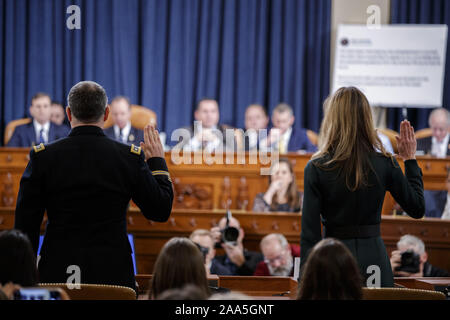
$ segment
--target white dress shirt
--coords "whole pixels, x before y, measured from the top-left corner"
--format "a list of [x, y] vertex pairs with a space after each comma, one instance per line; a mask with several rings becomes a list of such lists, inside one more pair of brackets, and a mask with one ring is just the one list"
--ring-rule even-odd
[[432, 141], [431, 154], [436, 157], [441, 158], [445, 158], [447, 155], [447, 149], [449, 148], [448, 143], [449, 145], [449, 134], [447, 134], [445, 138], [444, 138], [442, 142], [438, 142], [436, 138], [434, 137], [432, 137]]
[[[222, 150], [218, 150], [219, 147], [222, 146], [222, 142], [219, 137], [217, 134], [217, 138], [212, 141], [207, 142], [206, 145], [203, 145], [202, 141], [194, 136], [190, 140], [183, 148], [184, 151], [189, 151], [193, 152], [196, 151], [200, 151], [202, 150], [207, 152], [220, 151], [224, 151]], [[215, 126], [206, 130], [211, 130], [214, 134], [216, 132], [222, 134], [219, 129]], [[201, 137], [201, 131], [200, 133], [200, 139]], [[202, 130], [205, 130], [203, 127]]]
[[39, 140], [41, 129], [43, 129], [43, 133], [44, 143], [48, 143], [49, 138], [49, 134], [50, 122], [48, 122], [43, 125], [42, 125], [37, 121], [34, 119], [33, 118], [33, 123], [35, 131], [35, 136], [37, 141]]
[[[126, 126], [122, 129], [122, 142], [126, 144], [127, 143], [129, 134], [131, 129], [131, 124], [129, 121]], [[116, 125], [114, 125], [114, 133], [117, 140], [119, 139], [120, 133], [120, 128]]]
[[[260, 149], [267, 152], [276, 151], [279, 149], [280, 142], [284, 143], [284, 153], [288, 153], [288, 146], [292, 132], [292, 126], [285, 131], [285, 133], [280, 136], [278, 140], [272, 141], [270, 146], [267, 146], [267, 139], [262, 140], [260, 144]], [[278, 129], [276, 128], [272, 128], [271, 130]]]

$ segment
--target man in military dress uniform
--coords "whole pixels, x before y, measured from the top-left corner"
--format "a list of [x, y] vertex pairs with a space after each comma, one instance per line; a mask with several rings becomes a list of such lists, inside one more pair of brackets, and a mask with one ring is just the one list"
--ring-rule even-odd
[[68, 98], [68, 106], [66, 110], [72, 129], [68, 137], [48, 145], [41, 144], [34, 147], [30, 153], [30, 160], [21, 179], [15, 215], [15, 228], [21, 230], [28, 235], [36, 253], [38, 249], [40, 228], [45, 210], [48, 217], [45, 235], [40, 254], [39, 268], [40, 282], [71, 282], [76, 270], [80, 271], [80, 283], [114, 284], [135, 288], [135, 282], [130, 245], [127, 236], [126, 210], [131, 198], [147, 219], [162, 222], [167, 221], [171, 211], [173, 196], [172, 186], [158, 132], [151, 126], [145, 127], [143, 143], [129, 146], [106, 137], [102, 129], [109, 112], [106, 93], [100, 85], [94, 82], [85, 81], [77, 84], [71, 89]]

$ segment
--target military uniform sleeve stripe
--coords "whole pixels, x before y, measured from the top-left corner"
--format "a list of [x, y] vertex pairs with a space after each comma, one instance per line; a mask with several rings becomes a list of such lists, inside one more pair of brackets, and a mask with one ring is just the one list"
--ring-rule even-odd
[[152, 171], [152, 175], [165, 175], [167, 176], [169, 181], [172, 182], [172, 180], [171, 180], [169, 172], [160, 170], [155, 170], [157, 171]]

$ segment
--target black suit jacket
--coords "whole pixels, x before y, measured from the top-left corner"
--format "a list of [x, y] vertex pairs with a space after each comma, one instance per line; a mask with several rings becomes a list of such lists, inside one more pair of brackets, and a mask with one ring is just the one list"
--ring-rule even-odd
[[[139, 146], [141, 141], [144, 142], [143, 130], [138, 129], [132, 126], [128, 135], [127, 140], [127, 144], [131, 145], [132, 144], [136, 144], [134, 145]], [[106, 136], [114, 140], [117, 140], [115, 136], [114, 127], [115, 126], [112, 126], [104, 130], [104, 132]]]
[[[432, 137], [425, 137], [427, 138], [418, 139], [417, 142], [417, 151], [423, 151], [425, 155], [426, 154], [431, 154], [432, 144]], [[450, 156], [450, 144], [448, 148], [447, 146], [447, 156]]]
[[[7, 145], [9, 147], [30, 147], [35, 145], [37, 140], [36, 134], [33, 122], [22, 125], [16, 127]], [[48, 141], [49, 143], [57, 140], [61, 138], [65, 138], [68, 134], [70, 130], [67, 126], [63, 125], [58, 125], [50, 122]]]
[[69, 276], [67, 267], [75, 265], [79, 267], [81, 272], [81, 283], [92, 283], [122, 285], [134, 288], [135, 282], [130, 245], [127, 238], [127, 226], [126, 213], [130, 198], [134, 201], [147, 219], [163, 222], [169, 218], [173, 197], [172, 185], [164, 159], [155, 157], [145, 161], [143, 151], [107, 138], [100, 127], [92, 126], [81, 126], [73, 129], [68, 137], [46, 146], [42, 145], [33, 148], [30, 153], [30, 160], [21, 179], [15, 215], [15, 228], [23, 231], [30, 239], [35, 252], [37, 252], [41, 222], [45, 211], [47, 212], [48, 220], [39, 263], [40, 282], [66, 282]]
[[351, 192], [346, 186], [345, 178], [335, 170], [322, 169], [313, 163], [324, 163], [327, 159], [323, 158], [309, 161], [304, 172], [304, 193], [301, 226], [301, 266], [305, 264], [309, 251], [322, 239], [321, 222], [324, 226], [325, 236], [330, 236], [338, 238], [349, 248], [358, 262], [363, 276], [368, 277], [367, 268], [371, 265], [379, 265], [381, 272], [381, 286], [393, 286], [393, 277], [388, 256], [381, 236], [342, 237], [333, 236], [331, 230], [350, 228], [360, 230], [369, 226], [379, 227], [381, 220], [381, 211], [386, 191], [389, 191], [400, 206], [413, 218], [422, 218], [425, 212], [422, 173], [416, 160], [405, 161], [405, 177], [397, 161], [374, 152], [367, 157], [374, 172], [367, 168], [368, 186]]
[[230, 275], [249, 276], [253, 275], [259, 262], [263, 261], [264, 258], [262, 254], [263, 253], [251, 251], [244, 249], [244, 253], [245, 261], [243, 265], [239, 267], [233, 264], [229, 259], [227, 255], [219, 256], [214, 257], [215, 264], [218, 264], [222, 270], [227, 270]]

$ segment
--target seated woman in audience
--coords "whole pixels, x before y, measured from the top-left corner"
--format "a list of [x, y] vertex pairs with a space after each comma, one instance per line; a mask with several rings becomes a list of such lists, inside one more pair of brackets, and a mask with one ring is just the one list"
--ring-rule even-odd
[[209, 296], [209, 291], [203, 256], [199, 248], [190, 240], [186, 238], [174, 237], [167, 242], [162, 249], [156, 261], [154, 268], [150, 293], [151, 299], [159, 299], [161, 294], [166, 290], [170, 289], [183, 288], [186, 284], [191, 284], [197, 287], [207, 296]]
[[301, 210], [302, 194], [297, 188], [295, 175], [289, 159], [285, 158], [281, 158], [278, 163], [274, 164], [271, 171], [271, 175], [269, 177], [269, 189], [264, 193], [259, 193], [255, 198], [253, 207], [253, 211], [258, 212], [280, 211], [293, 212], [298, 212]]
[[28, 237], [18, 230], [7, 230], [0, 232], [0, 284], [3, 286], [10, 282], [25, 287], [36, 286], [38, 282], [38, 273], [35, 255]]
[[327, 238], [317, 243], [313, 248], [307, 259], [301, 278], [297, 300], [358, 300], [362, 299], [362, 278], [356, 261], [347, 247], [337, 239], [331, 238]]

